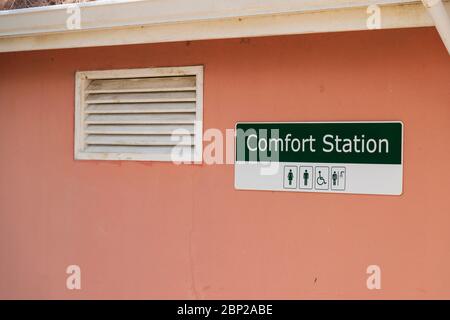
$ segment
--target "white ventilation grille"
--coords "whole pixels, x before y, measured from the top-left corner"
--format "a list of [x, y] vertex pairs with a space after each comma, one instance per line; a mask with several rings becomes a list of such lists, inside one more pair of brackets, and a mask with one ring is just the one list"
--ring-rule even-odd
[[202, 147], [202, 107], [203, 85], [203, 66], [189, 67], [137, 69], [102, 71], [76, 72], [75, 159], [120, 160], [140, 160], [197, 162], [201, 161]]

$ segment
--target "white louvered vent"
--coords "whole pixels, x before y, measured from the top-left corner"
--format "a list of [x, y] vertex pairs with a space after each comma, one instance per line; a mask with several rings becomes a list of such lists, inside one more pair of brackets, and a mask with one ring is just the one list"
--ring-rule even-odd
[[103, 71], [76, 72], [75, 159], [120, 160], [187, 161], [201, 162], [202, 149], [202, 107], [203, 85], [203, 66], [188, 67], [135, 69]]

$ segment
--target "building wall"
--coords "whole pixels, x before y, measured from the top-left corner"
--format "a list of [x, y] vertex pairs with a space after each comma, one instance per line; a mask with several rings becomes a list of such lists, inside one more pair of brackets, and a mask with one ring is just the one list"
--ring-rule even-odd
[[[434, 28], [340, 33], [60, 50], [0, 54], [0, 298], [294, 298], [450, 298], [450, 147], [450, 59]], [[204, 128], [232, 129], [237, 121], [400, 120], [405, 124], [404, 165], [404, 193], [400, 196], [388, 196], [239, 191], [234, 189], [233, 165], [176, 165], [171, 163], [119, 161], [75, 161], [73, 156], [74, 130], [74, 71], [161, 66], [199, 65], [205, 65], [204, 92]], [[66, 266], [78, 264], [82, 271], [82, 290], [66, 290]], [[374, 263], [382, 269], [381, 290], [368, 290], [366, 268]]]

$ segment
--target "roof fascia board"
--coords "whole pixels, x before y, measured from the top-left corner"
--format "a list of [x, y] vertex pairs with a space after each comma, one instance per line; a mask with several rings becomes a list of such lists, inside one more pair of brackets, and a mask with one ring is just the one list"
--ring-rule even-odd
[[113, 1], [103, 1], [62, 5], [6, 11], [0, 11], [0, 37], [50, 34], [63, 32], [68, 33], [74, 32], [78, 30], [70, 30], [67, 25], [68, 18], [74, 12], [70, 9], [75, 6], [79, 8], [81, 21], [81, 30], [91, 30], [128, 27], [135, 26], [147, 26], [168, 23], [174, 23], [195, 22], [207, 20], [221, 20], [231, 18], [239, 18], [263, 15], [271, 15], [361, 7], [366, 7], [372, 4], [384, 5], [413, 3], [420, 1], [404, 0], [232, 0], [198, 0], [194, 1], [178, 0], [163, 0]]
[[[367, 30], [366, 20], [368, 15], [365, 7], [354, 7], [344, 9], [273, 15], [265, 15], [242, 18], [233, 18], [217, 20], [204, 20], [192, 22], [170, 23], [145, 26], [84, 31], [51, 34], [36, 36], [28, 36], [9, 38], [0, 38], [0, 52], [54, 49], [117, 45], [197, 40], [284, 35], [324, 32], [346, 31]], [[382, 18], [381, 29], [433, 26], [432, 21], [421, 2], [411, 4], [391, 5], [381, 7]], [[450, 10], [450, 3], [446, 2], [446, 8]]]

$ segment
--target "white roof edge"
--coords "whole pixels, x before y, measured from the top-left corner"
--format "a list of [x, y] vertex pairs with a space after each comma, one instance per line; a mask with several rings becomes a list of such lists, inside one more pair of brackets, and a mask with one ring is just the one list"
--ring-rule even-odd
[[[72, 4], [0, 12], [0, 52], [115, 45], [207, 39], [232, 38], [241, 37], [358, 30], [367, 30], [366, 23], [368, 15], [365, 9], [372, 4], [379, 4], [382, 9], [382, 28], [398, 28], [430, 26], [432, 22], [420, 1], [402, 0], [235, 0], [134, 0], [130, 1], [116, 0], [90, 2], [77, 5]], [[73, 13], [73, 6], [80, 8], [80, 29], [70, 30], [67, 25], [67, 20]], [[445, 2], [448, 9], [449, 2]]]
[[71, 32], [67, 26], [67, 20], [74, 13], [70, 9], [77, 6], [80, 11], [81, 30], [88, 30], [168, 23], [253, 16], [258, 15], [266, 15], [347, 8], [354, 7], [366, 7], [371, 4], [377, 4], [381, 5], [420, 2], [411, 0], [232, 0], [196, 0], [192, 1], [180, 0], [108, 0], [104, 1], [91, 2], [22, 9], [7, 11], [0, 11], [0, 37], [45, 34], [60, 32]]

